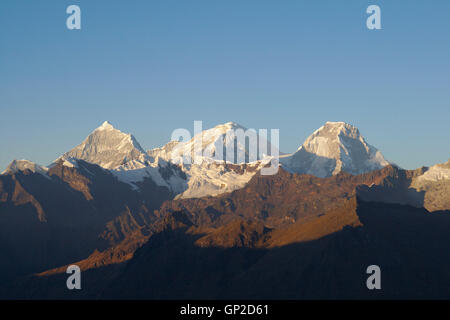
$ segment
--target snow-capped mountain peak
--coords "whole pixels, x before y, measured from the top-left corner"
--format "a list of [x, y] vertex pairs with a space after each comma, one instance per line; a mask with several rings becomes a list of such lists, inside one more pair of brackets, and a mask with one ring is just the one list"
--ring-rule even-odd
[[104, 123], [96, 129], [94, 129], [100, 131], [105, 130], [118, 130], [113, 127], [113, 125], [108, 121], [104, 121], [106, 122], [102, 122]]
[[357, 128], [344, 122], [327, 122], [326, 124], [318, 129], [310, 136], [307, 139], [301, 147], [312, 153], [329, 158], [333, 158], [342, 150], [338, 149], [342, 146], [345, 151], [347, 149], [342, 140], [347, 139], [358, 140], [367, 152], [369, 148], [364, 139], [360, 134]]
[[[242, 138], [251, 135], [256, 142], [265, 143], [270, 151], [272, 147], [269, 142], [256, 131], [248, 130], [244, 127], [234, 122], [227, 122], [195, 134], [191, 140], [181, 142], [172, 141], [162, 147], [149, 150], [148, 154], [154, 162], [160, 159], [179, 166], [188, 178], [182, 186], [185, 190], [177, 196], [183, 198], [198, 197], [210, 195], [216, 195], [241, 188], [268, 162], [256, 161], [258, 156], [253, 160], [249, 155], [249, 148]], [[253, 162], [247, 165], [243, 162]]]
[[143, 149], [134, 137], [133, 135], [124, 133], [119, 130], [114, 128], [110, 122], [106, 121], [96, 129], [79, 145], [62, 155], [59, 159], [78, 158], [93, 163], [97, 164], [106, 169], [113, 169], [129, 161], [133, 160], [146, 161], [148, 157]]
[[13, 173], [21, 172], [22, 171], [29, 170], [34, 173], [39, 173], [45, 176], [45, 177], [49, 177], [47, 175], [48, 168], [39, 165], [31, 161], [27, 160], [13, 160], [2, 174]]
[[228, 123], [221, 124], [216, 126], [215, 128], [224, 128], [226, 131], [231, 130], [242, 129], [246, 130], [247, 129], [243, 126], [235, 122], [226, 122]]
[[[148, 151], [149, 155], [163, 157], [167, 160], [179, 164], [193, 162], [199, 163], [204, 161], [208, 162], [213, 161], [225, 161], [229, 163], [240, 164], [246, 162], [253, 162], [264, 157], [262, 151], [257, 155], [256, 148], [257, 145], [265, 144], [270, 151], [272, 147], [265, 137], [260, 136], [257, 130], [248, 129], [241, 125], [234, 122], [228, 122], [216, 126], [210, 129], [204, 130], [196, 134], [190, 141], [175, 143], [172, 141], [170, 145]], [[255, 147], [255, 152], [251, 152], [245, 141], [246, 138], [253, 139], [251, 147]]]
[[292, 155], [280, 160], [284, 165], [295, 172], [311, 174], [320, 177], [325, 177], [337, 174], [342, 171], [354, 174], [359, 174], [379, 169], [389, 164], [384, 158], [382, 154], [374, 147], [368, 144], [357, 128], [344, 122], [326, 122], [325, 124], [308, 137], [301, 147]]

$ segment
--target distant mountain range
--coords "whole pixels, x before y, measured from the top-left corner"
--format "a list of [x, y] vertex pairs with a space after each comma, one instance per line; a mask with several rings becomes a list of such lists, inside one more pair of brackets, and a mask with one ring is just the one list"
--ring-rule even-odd
[[[172, 141], [160, 148], [145, 151], [133, 136], [122, 132], [106, 122], [91, 133], [82, 143], [64, 154], [47, 167], [25, 160], [14, 160], [0, 176], [0, 297], [8, 299], [21, 298], [154, 298], [158, 299], [199, 298], [401, 298], [450, 298], [450, 162], [412, 170], [404, 170], [386, 160], [376, 148], [368, 144], [357, 128], [343, 122], [328, 122], [316, 131], [292, 154], [280, 154], [280, 167], [275, 175], [261, 175], [261, 169], [267, 166], [273, 156], [265, 154], [250, 162], [249, 146], [229, 139], [229, 132], [244, 127], [231, 122], [206, 130], [185, 142]], [[383, 290], [374, 293], [365, 287], [365, 267], [377, 263], [383, 270]], [[65, 269], [68, 264], [77, 264], [83, 269], [83, 291], [67, 291]], [[235, 148], [235, 158], [216, 159], [221, 150], [216, 147]], [[200, 152], [200, 163], [184, 163], [183, 155]], [[258, 136], [259, 141], [271, 147], [264, 137]], [[201, 137], [201, 149], [195, 149]]]
[[[266, 164], [267, 159], [248, 161], [249, 147], [238, 143], [230, 137], [229, 132], [239, 129], [246, 130], [243, 126], [230, 122], [202, 132], [189, 141], [183, 142], [172, 141], [160, 148], [145, 152], [133, 135], [123, 133], [106, 121], [96, 129], [79, 145], [64, 154], [55, 161], [64, 160], [63, 165], [74, 166], [77, 160], [83, 160], [97, 165], [112, 172], [120, 180], [136, 187], [136, 183], [147, 177], [153, 180], [157, 185], [166, 187], [180, 197], [185, 198], [220, 194], [241, 188]], [[296, 152], [290, 155], [281, 154], [281, 164], [287, 170], [294, 173], [304, 173], [322, 177], [326, 177], [337, 174], [342, 171], [354, 174], [359, 174], [380, 169], [389, 164], [378, 150], [367, 143], [357, 128], [342, 122], [327, 122], [324, 126], [315, 131]], [[5, 172], [27, 169], [46, 175], [48, 168], [21, 159], [10, 164]], [[228, 150], [235, 148], [235, 157], [230, 160], [224, 155], [222, 161], [214, 161], [219, 141]], [[198, 152], [202, 163], [183, 164], [183, 156], [193, 154], [196, 142], [200, 141], [201, 147]], [[227, 164], [233, 164], [234, 170], [227, 170]], [[271, 150], [270, 142], [264, 140], [269, 150]], [[258, 141], [265, 138], [258, 136]]]

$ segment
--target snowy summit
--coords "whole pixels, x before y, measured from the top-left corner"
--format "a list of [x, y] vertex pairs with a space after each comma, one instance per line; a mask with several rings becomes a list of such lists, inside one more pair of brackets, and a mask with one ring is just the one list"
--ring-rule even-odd
[[148, 156], [133, 135], [124, 133], [119, 130], [114, 128], [110, 122], [106, 121], [96, 129], [79, 145], [62, 155], [61, 158], [65, 160], [72, 158], [80, 159], [97, 164], [106, 169], [113, 169], [132, 160], [145, 161]]
[[47, 177], [47, 174], [48, 168], [39, 165], [31, 161], [27, 160], [13, 160], [2, 174], [9, 173], [16, 173], [28, 170], [34, 173], [39, 173]]
[[356, 175], [367, 172], [380, 169], [390, 164], [377, 149], [367, 143], [357, 128], [344, 122], [326, 122], [326, 124], [314, 132], [295, 153], [288, 157], [280, 159], [283, 165], [294, 172], [314, 175], [320, 177], [326, 177], [335, 175], [342, 171]]

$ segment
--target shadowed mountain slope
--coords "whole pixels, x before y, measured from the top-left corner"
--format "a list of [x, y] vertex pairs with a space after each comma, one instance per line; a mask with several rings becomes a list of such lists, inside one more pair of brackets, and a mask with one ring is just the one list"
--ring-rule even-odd
[[41, 271], [85, 258], [96, 249], [103, 250], [141, 231], [142, 226], [149, 224], [152, 218], [152, 211], [158, 207], [163, 200], [169, 199], [172, 195], [166, 188], [156, 186], [150, 179], [142, 182], [142, 191], [136, 192], [128, 185], [120, 182], [109, 172], [96, 165], [80, 160], [76, 161], [76, 165], [69, 166], [61, 160], [51, 167], [45, 175], [27, 170], [0, 175], [0, 251], [6, 258], [1, 260], [0, 265], [1, 272], [0, 281], [8, 279], [12, 276]]
[[[306, 223], [292, 226], [291, 232], [303, 235], [304, 239], [293, 239], [281, 245], [272, 245], [283, 238], [279, 234], [244, 221], [233, 221], [224, 226], [224, 234], [236, 239], [253, 239], [257, 241], [227, 244], [204, 242], [204, 235], [196, 233], [185, 213], [173, 212], [161, 222], [162, 229], [151, 237], [149, 241], [135, 253], [133, 258], [126, 263], [88, 270], [83, 273], [83, 290], [76, 292], [65, 289], [66, 274], [57, 274], [21, 279], [5, 290], [10, 298], [53, 298], [163, 299], [408, 299], [450, 299], [449, 245], [450, 241], [450, 211], [432, 215], [423, 209], [393, 204], [358, 202], [354, 199], [348, 201], [348, 206], [341, 211], [314, 218]], [[381, 267], [381, 290], [370, 291], [366, 288], [367, 267], [374, 264]], [[317, 228], [324, 230], [322, 234], [317, 234]]]
[[[216, 197], [167, 201], [139, 231], [139, 236], [132, 232], [121, 241], [103, 251], [96, 251], [86, 259], [75, 263], [83, 269], [83, 292], [69, 292], [65, 287], [65, 266], [37, 275], [17, 279], [4, 288], [3, 295], [9, 298], [130, 298], [162, 299], [237, 298], [295, 299], [302, 298], [449, 298], [449, 247], [450, 223], [448, 211], [430, 213], [425, 209], [396, 203], [420, 205], [421, 194], [410, 197], [409, 182], [422, 173], [402, 170], [389, 166], [381, 170], [357, 176], [342, 173], [325, 179], [304, 175], [291, 174], [283, 170], [273, 176], [256, 176], [242, 189]], [[378, 264], [382, 270], [382, 292], [368, 291], [364, 283], [368, 276], [365, 271], [370, 264]], [[371, 199], [388, 203], [362, 201]]]

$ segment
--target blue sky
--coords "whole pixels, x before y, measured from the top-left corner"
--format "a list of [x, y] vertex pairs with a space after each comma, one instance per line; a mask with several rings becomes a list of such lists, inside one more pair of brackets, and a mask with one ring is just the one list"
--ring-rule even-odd
[[[46, 165], [81, 141], [106, 119], [125, 132], [132, 132], [146, 149], [166, 144], [175, 128], [193, 129], [193, 120], [203, 120], [205, 128], [232, 120], [250, 128], [280, 128], [281, 151], [295, 151], [308, 135], [327, 121], [344, 121], [357, 126], [369, 142], [380, 149], [387, 158], [408, 169], [446, 161], [450, 156], [450, 1], [308, 0], [188, 0], [114, 1], [88, 0], [1, 0], [0, 5], [0, 171], [11, 161], [24, 158]], [[366, 8], [372, 4], [380, 5], [382, 14], [382, 30], [371, 31], [366, 28]], [[82, 14], [82, 30], [66, 29], [66, 7], [72, 4], [80, 5]]]

